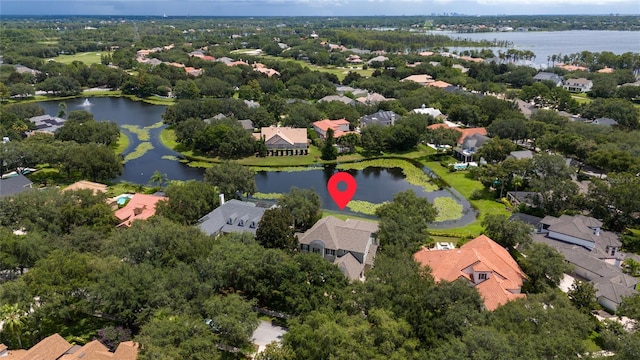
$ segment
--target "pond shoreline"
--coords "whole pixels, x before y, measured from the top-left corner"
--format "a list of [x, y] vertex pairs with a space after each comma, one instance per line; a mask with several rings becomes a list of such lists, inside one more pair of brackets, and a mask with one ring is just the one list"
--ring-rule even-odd
[[[439, 172], [424, 168], [434, 165], [426, 163], [439, 160], [436, 151], [420, 144], [417, 149], [401, 153], [389, 153], [367, 158], [360, 154], [343, 155], [336, 161], [326, 162], [316, 159], [314, 154], [303, 159], [294, 157], [266, 158], [252, 157], [238, 160], [242, 165], [251, 166], [261, 172], [257, 175], [258, 191], [268, 193], [287, 193], [291, 186], [313, 188], [323, 196], [324, 210], [335, 213], [335, 206], [326, 192], [326, 178], [337, 170], [348, 171], [359, 177], [358, 183], [360, 192], [353, 199], [364, 203], [354, 203], [367, 212], [372, 212], [372, 206], [392, 200], [394, 194], [411, 189], [433, 202], [436, 197], [449, 197], [457, 203], [438, 201], [446, 208], [442, 210], [442, 220], [429, 226], [436, 231], [445, 231], [455, 234], [474, 234], [479, 232], [479, 218], [486, 213], [474, 205], [477, 201], [468, 201], [460, 190], [448, 191], [448, 182], [438, 176], [430, 175]], [[117, 123], [130, 142], [124, 156], [139, 145], [140, 136], [123, 125], [132, 125], [149, 131], [148, 141], [155, 148], [135, 159], [130, 158], [122, 175], [113, 180], [146, 185], [152, 173], [157, 170], [174, 180], [203, 179], [204, 169], [187, 166], [184, 162], [186, 155], [175, 141], [172, 131], [168, 130], [166, 125], [159, 125], [165, 107], [144, 104], [115, 96], [97, 96], [85, 109], [93, 113], [97, 120], [110, 120]], [[275, 175], [291, 169], [310, 169], [323, 170], [323, 174]], [[48, 114], [57, 111], [57, 101], [45, 101], [40, 104]], [[82, 96], [67, 102], [69, 109], [82, 109]], [[365, 214], [347, 210], [339, 212], [349, 216], [374, 218]], [[222, 160], [200, 157], [197, 162], [212, 165]], [[458, 205], [464, 208], [457, 219], [459, 210]]]

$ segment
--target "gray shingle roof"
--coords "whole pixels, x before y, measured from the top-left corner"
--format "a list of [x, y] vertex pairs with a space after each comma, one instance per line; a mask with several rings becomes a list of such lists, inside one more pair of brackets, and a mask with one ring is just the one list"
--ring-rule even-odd
[[529, 159], [533, 158], [533, 152], [530, 150], [523, 150], [519, 151], [513, 151], [508, 155], [514, 158], [519, 160], [522, 159]]
[[320, 220], [310, 229], [303, 234], [299, 234], [299, 240], [300, 244], [309, 244], [314, 240], [322, 240], [325, 244], [326, 249], [352, 251], [364, 254], [368, 245], [371, 234], [377, 231], [377, 223], [369, 222], [371, 225], [364, 221], [352, 220], [343, 221], [332, 216], [328, 216]]
[[0, 180], [0, 196], [14, 195], [15, 194], [31, 189], [32, 182], [22, 174], [19, 175]]
[[594, 228], [600, 228], [603, 223], [594, 218], [581, 215], [570, 216], [566, 215], [562, 215], [559, 219], [549, 216], [546, 217], [540, 222], [546, 225], [549, 225], [548, 230], [591, 242], [600, 247], [612, 246], [619, 247], [622, 245], [617, 235], [608, 231], [599, 230], [598, 234], [594, 234]]
[[364, 269], [364, 265], [359, 262], [350, 252], [338, 258], [333, 263], [342, 271], [345, 276], [351, 280], [355, 280], [359, 279], [360, 275]]
[[57, 117], [53, 117], [47, 114], [39, 116], [36, 116], [29, 119], [35, 126], [37, 131], [44, 131], [53, 133], [64, 125], [65, 119]]
[[253, 120], [239, 120], [238, 121], [245, 130], [248, 130], [253, 131], [254, 129], [254, 125], [252, 121]]
[[255, 234], [260, 220], [267, 209], [263, 207], [259, 207], [254, 203], [241, 201], [233, 199], [226, 202], [222, 205], [203, 217], [199, 221], [199, 228], [205, 233], [209, 235], [234, 232], [250, 232]]
[[591, 252], [581, 246], [569, 244], [561, 241], [552, 239], [539, 234], [533, 237], [535, 242], [547, 244], [562, 253], [567, 261], [574, 266], [584, 269], [591, 273], [595, 274], [594, 278], [590, 279], [596, 289], [596, 297], [604, 297], [619, 304], [624, 296], [629, 296], [638, 292], [633, 289], [640, 280], [623, 273], [621, 269], [598, 258], [602, 254], [597, 251]]
[[561, 77], [554, 73], [544, 72], [540, 72], [533, 77], [534, 80], [542, 81], [549, 80], [547, 81], [552, 81], [556, 83], [563, 81]]
[[372, 124], [377, 124], [383, 126], [395, 125], [396, 120], [400, 119], [399, 115], [392, 111], [381, 110], [373, 114], [367, 115], [360, 118], [360, 122], [362, 127]]
[[346, 96], [342, 95], [328, 95], [318, 100], [318, 102], [324, 102], [339, 101], [344, 103], [348, 105], [352, 105], [356, 102], [354, 100]]
[[522, 213], [513, 213], [509, 219], [510, 220], [518, 220], [526, 223], [534, 227], [534, 228], [538, 226], [538, 225], [542, 219], [542, 218], [535, 216]]

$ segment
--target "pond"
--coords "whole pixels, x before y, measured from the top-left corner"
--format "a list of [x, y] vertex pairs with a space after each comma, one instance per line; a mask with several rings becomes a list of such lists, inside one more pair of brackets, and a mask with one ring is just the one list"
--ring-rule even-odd
[[[159, 135], [166, 125], [161, 124], [165, 107], [132, 101], [125, 98], [107, 98], [90, 98], [88, 105], [85, 98], [66, 100], [67, 111], [84, 110], [91, 112], [96, 120], [109, 120], [118, 124], [123, 132], [129, 137], [130, 143], [124, 154], [127, 159], [141, 143], [148, 143], [153, 147], [139, 157], [126, 161], [122, 175], [115, 180], [147, 185], [151, 176], [156, 170], [167, 175], [170, 180], [203, 180], [204, 169], [190, 167], [176, 160], [180, 154], [167, 148], [160, 142]], [[370, 167], [361, 171], [348, 170], [357, 180], [358, 187], [353, 200], [360, 200], [376, 204], [392, 200], [395, 194], [411, 188], [418, 196], [427, 198], [431, 201], [439, 197], [448, 197], [454, 199], [462, 208], [463, 216], [457, 220], [438, 223], [435, 227], [454, 226], [461, 226], [474, 221], [476, 212], [471, 207], [468, 201], [451, 189], [427, 192], [421, 187], [409, 184], [404, 178], [401, 170], [397, 168], [391, 169]], [[321, 197], [323, 208], [332, 211], [341, 211], [329, 196], [326, 186], [329, 177], [336, 171], [333, 166], [306, 171], [287, 172], [281, 171], [258, 172], [256, 176], [257, 189], [261, 193], [286, 193], [293, 187], [314, 189]], [[59, 101], [39, 102], [47, 114], [56, 115]], [[346, 208], [343, 213], [351, 213]]]

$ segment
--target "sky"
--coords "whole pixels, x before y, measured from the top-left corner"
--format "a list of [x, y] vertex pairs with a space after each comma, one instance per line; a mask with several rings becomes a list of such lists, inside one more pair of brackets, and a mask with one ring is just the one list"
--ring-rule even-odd
[[0, 16], [7, 15], [126, 15], [209, 16], [331, 16], [424, 15], [450, 13], [473, 15], [494, 15], [498, 14], [517, 15], [576, 14], [640, 14], [640, 0], [0, 0]]

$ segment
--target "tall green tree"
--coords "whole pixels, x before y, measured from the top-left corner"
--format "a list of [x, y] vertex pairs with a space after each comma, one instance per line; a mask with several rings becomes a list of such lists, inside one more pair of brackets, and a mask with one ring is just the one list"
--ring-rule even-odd
[[205, 170], [204, 181], [216, 186], [220, 192], [224, 194], [227, 199], [239, 198], [242, 196], [248, 196], [256, 192], [255, 173], [252, 169], [243, 166], [235, 162], [226, 161]]
[[266, 248], [277, 248], [292, 251], [297, 248], [297, 241], [294, 235], [293, 224], [294, 226], [294, 218], [288, 208], [279, 207], [266, 210], [260, 222], [256, 231], [256, 239], [260, 244]]
[[600, 308], [597, 302], [596, 297], [596, 290], [591, 282], [585, 281], [575, 280], [567, 294], [573, 305], [580, 311], [584, 313], [589, 314], [593, 310]]
[[235, 347], [242, 347], [250, 344], [251, 336], [253, 332], [257, 327], [259, 323], [257, 313], [251, 309], [255, 304], [255, 302], [245, 300], [240, 296], [236, 294], [231, 294], [224, 296], [215, 296], [204, 302], [203, 315], [211, 330], [219, 336], [223, 344]]
[[168, 187], [163, 189], [169, 201], [159, 203], [156, 207], [156, 214], [170, 219], [178, 223], [190, 225], [194, 224], [201, 218], [219, 205], [219, 193], [217, 188], [212, 184], [194, 180], [183, 182], [171, 182]]
[[489, 140], [485, 142], [481, 148], [476, 152], [475, 156], [478, 158], [482, 158], [489, 163], [494, 163], [502, 161], [506, 159], [510, 152], [515, 150], [518, 148], [514, 143], [507, 139], [502, 139], [496, 137]]
[[533, 228], [529, 225], [519, 220], [509, 220], [506, 215], [496, 214], [487, 214], [481, 223], [485, 229], [485, 233], [493, 240], [505, 247], [512, 249], [517, 246], [521, 249], [524, 249], [532, 243], [533, 237]]
[[24, 326], [23, 317], [25, 316], [25, 312], [21, 310], [18, 304], [4, 304], [0, 309], [0, 318], [3, 323], [3, 330], [5, 329], [11, 334], [9, 335], [16, 338], [18, 342], [18, 348], [22, 348], [22, 341], [21, 337], [23, 330]]
[[222, 359], [221, 353], [217, 348], [219, 338], [211, 331], [202, 318], [188, 315], [173, 314], [163, 309], [156, 314], [153, 319], [143, 326], [135, 340], [142, 345], [138, 357], [142, 360], [160, 360], [179, 359], [212, 360]]
[[278, 201], [278, 205], [287, 210], [292, 214], [296, 230], [300, 231], [304, 231], [312, 227], [315, 222], [321, 218], [321, 207], [322, 203], [318, 194], [313, 189], [300, 189], [296, 187], [292, 187], [288, 193], [281, 197]]
[[334, 130], [330, 128], [326, 132], [326, 137], [325, 135], [324, 143], [321, 150], [321, 158], [324, 160], [334, 160], [337, 158], [338, 152], [337, 148], [335, 146]]
[[523, 291], [534, 293], [544, 292], [548, 288], [556, 287], [560, 282], [564, 273], [571, 271], [571, 267], [566, 263], [563, 255], [553, 248], [545, 244], [537, 243], [533, 243], [525, 252], [526, 257], [520, 260], [520, 265], [528, 277], [528, 281], [523, 285]]
[[376, 210], [376, 214], [379, 218], [379, 227], [378, 238], [383, 249], [391, 251], [396, 250], [414, 252], [422, 245], [427, 245], [431, 243], [427, 232], [428, 224], [434, 221], [437, 214], [435, 207], [425, 198], [419, 198], [412, 190], [408, 190], [395, 195], [393, 201], [385, 204]]

